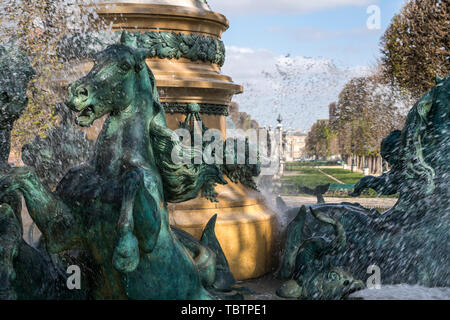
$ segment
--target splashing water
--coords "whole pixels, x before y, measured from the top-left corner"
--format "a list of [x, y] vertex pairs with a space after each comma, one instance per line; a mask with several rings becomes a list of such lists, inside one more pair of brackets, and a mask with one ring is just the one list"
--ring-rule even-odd
[[[88, 4], [92, 2], [88, 0], [66, 0], [53, 3], [51, 14], [44, 19], [38, 15], [34, 19], [31, 24], [34, 28], [35, 37], [39, 38], [41, 31], [46, 28], [52, 18], [63, 17], [61, 26], [52, 27], [52, 33], [63, 35], [47, 41], [44, 48], [48, 55], [69, 66], [85, 62], [96, 52], [104, 48], [106, 44], [112, 43], [118, 40], [118, 35], [113, 33], [111, 26], [101, 25], [102, 33], [91, 30], [93, 23], [98, 21], [98, 17], [93, 9], [79, 10], [79, 4]], [[86, 135], [79, 132], [70, 115], [60, 111], [61, 122], [57, 125], [44, 137], [36, 137], [31, 144], [24, 148], [25, 162], [29, 165], [36, 167], [39, 175], [51, 190], [68, 169], [87, 160], [92, 153], [93, 143], [88, 140]], [[383, 286], [380, 290], [366, 290], [353, 294], [350, 298], [375, 299], [427, 299], [446, 300], [450, 299], [450, 288], [428, 288], [403, 284]], [[281, 100], [270, 103], [274, 106], [285, 103], [292, 94], [293, 90], [297, 91], [299, 84], [297, 80], [305, 70], [298, 70], [291, 74], [286, 74], [286, 70], [292, 67], [290, 59], [285, 57], [276, 63], [277, 79], [266, 79], [271, 84], [276, 95]], [[19, 31], [23, 27], [15, 21], [22, 21], [30, 13], [20, 9], [12, 13], [6, 8], [14, 2], [14, 6], [21, 5], [22, 1], [2, 1], [0, 5], [0, 11], [11, 13], [10, 19], [2, 19], [0, 27], [0, 36], [7, 41], [11, 40]], [[321, 77], [310, 79], [305, 94], [317, 87], [317, 82], [324, 82], [334, 72], [332, 66], [326, 66], [330, 71], [320, 73]], [[58, 97], [56, 103], [62, 103], [63, 97], [58, 94], [58, 89], [48, 82], [44, 81], [40, 89], [49, 95]], [[69, 82], [81, 75], [59, 72], [46, 80]], [[268, 206], [278, 213], [274, 200], [274, 196], [267, 190], [263, 189], [262, 194], [267, 200]], [[29, 40], [24, 40], [19, 37], [15, 43], [26, 50], [31, 49]], [[46, 68], [33, 59], [35, 68], [39, 75], [44, 75]], [[279, 213], [280, 226], [283, 230], [289, 222], [285, 215]], [[381, 97], [385, 88], [378, 88]], [[442, 179], [448, 179], [448, 174], [442, 174]], [[54, 176], [47, 173], [59, 170]], [[57, 107], [65, 109], [64, 105], [60, 104]], [[443, 213], [448, 215], [448, 207]], [[400, 251], [407, 250], [403, 246]], [[2, 15], [9, 17], [7, 13]]]
[[383, 286], [379, 289], [368, 289], [354, 293], [349, 298], [353, 299], [376, 300], [450, 300], [450, 288], [428, 288], [420, 286], [416, 286], [408, 285], [402, 284], [404, 285], [389, 285]]

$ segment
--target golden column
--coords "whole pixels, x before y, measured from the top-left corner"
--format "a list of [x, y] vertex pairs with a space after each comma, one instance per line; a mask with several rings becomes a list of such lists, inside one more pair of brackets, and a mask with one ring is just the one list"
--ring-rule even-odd
[[[208, 128], [219, 129], [225, 138], [226, 130], [226, 118], [233, 94], [242, 93], [243, 89], [220, 71], [225, 57], [225, 48], [220, 39], [223, 32], [228, 29], [228, 21], [223, 15], [213, 12], [205, 0], [133, 0], [131, 1], [98, 1], [96, 10], [100, 17], [112, 23], [114, 31], [124, 30], [140, 33], [140, 45], [153, 49], [154, 57], [148, 59], [147, 63], [155, 75], [161, 100], [166, 109], [168, 125], [172, 129], [177, 129], [186, 116], [187, 103], [200, 103], [202, 120]], [[219, 203], [213, 203], [200, 198], [181, 204], [169, 204], [171, 224], [184, 230], [199, 238], [204, 227], [213, 214], [218, 214], [216, 233], [235, 277], [239, 280], [259, 277], [274, 269], [276, 258], [276, 241], [278, 233], [276, 214], [266, 206], [261, 194], [228, 180], [229, 185], [217, 187]]]

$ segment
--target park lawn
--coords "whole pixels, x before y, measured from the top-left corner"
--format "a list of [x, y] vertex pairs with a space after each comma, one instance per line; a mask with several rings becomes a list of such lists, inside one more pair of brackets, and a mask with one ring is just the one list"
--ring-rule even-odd
[[[309, 196], [305, 194], [302, 194], [295, 186], [304, 186], [313, 189], [320, 185], [324, 185], [329, 183], [336, 186], [338, 185], [336, 181], [321, 173], [317, 168], [313, 168], [309, 166], [302, 167], [296, 167], [296, 172], [298, 175], [281, 177], [283, 186], [279, 193], [288, 196], [296, 195], [299, 196]], [[350, 170], [346, 170], [339, 168], [320, 168], [321, 171], [332, 176], [348, 185], [355, 185], [360, 179], [364, 177], [363, 173], [353, 172], [353, 174]], [[360, 197], [369, 198], [397, 198], [399, 195], [382, 196], [378, 196], [374, 190], [371, 189], [360, 195]], [[335, 193], [331, 190], [324, 196], [347, 198], [352, 198], [348, 194], [340, 192]]]
[[335, 161], [319, 161], [315, 162], [287, 162], [286, 165], [286, 170], [289, 171], [297, 171], [302, 168], [307, 167], [311, 167], [332, 166], [337, 165]]
[[364, 174], [357, 172], [351, 172], [351, 171], [338, 168], [323, 168], [322, 171], [332, 176], [346, 184], [356, 184], [360, 179], [364, 177]]
[[324, 185], [329, 183], [331, 184], [335, 183], [335, 181], [319, 172], [317, 169], [306, 167], [296, 169], [296, 171], [300, 174], [295, 176], [286, 176], [282, 178], [283, 184], [292, 184], [299, 185], [310, 188], [314, 188], [320, 185]]

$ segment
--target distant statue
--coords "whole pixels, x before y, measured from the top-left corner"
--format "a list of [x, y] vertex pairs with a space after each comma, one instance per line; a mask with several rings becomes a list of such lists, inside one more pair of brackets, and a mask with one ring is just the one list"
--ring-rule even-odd
[[[77, 114], [76, 121], [78, 125], [87, 127], [104, 115], [108, 115], [95, 147], [91, 160], [70, 170], [51, 193], [42, 183], [35, 172], [28, 168], [14, 168], [0, 178], [0, 196], [16, 191], [23, 194], [30, 215], [43, 235], [39, 251], [27, 246], [21, 239], [20, 222], [12, 218], [19, 213], [5, 201], [0, 208], [0, 217], [4, 217], [5, 224], [0, 225], [0, 272], [4, 271], [1, 277], [0, 290], [3, 297], [26, 299], [34, 298], [43, 299], [212, 299], [220, 297], [222, 291], [231, 291], [234, 280], [214, 233], [215, 217], [209, 223], [200, 242], [180, 231], [172, 230], [169, 225], [167, 202], [181, 202], [196, 198], [204, 186], [226, 183], [219, 168], [215, 165], [176, 164], [171, 161], [171, 153], [183, 147], [172, 131], [167, 128], [164, 111], [160, 103], [155, 78], [145, 62], [146, 52], [123, 44], [114, 44], [96, 55], [94, 67], [87, 76], [70, 85], [66, 105]], [[65, 288], [67, 262], [80, 267], [84, 276], [82, 290], [72, 293]], [[41, 269], [29, 263], [30, 259], [40, 263]], [[23, 284], [27, 281], [34, 282], [30, 287]], [[64, 256], [69, 252], [78, 252], [75, 255]]]
[[10, 144], [11, 132], [14, 122], [20, 117], [27, 106], [28, 102], [26, 95], [28, 84], [34, 74], [34, 71], [27, 57], [12, 44], [7, 47], [0, 46], [0, 171], [7, 168], [10, 151]]
[[[8, 162], [11, 146], [11, 132], [15, 121], [20, 117], [27, 106], [28, 102], [26, 95], [28, 84], [34, 74], [34, 71], [30, 64], [29, 59], [12, 44], [10, 44], [6, 47], [0, 45], [0, 177], [11, 169]], [[22, 229], [22, 221], [21, 217], [22, 205], [20, 195], [16, 192], [12, 191], [0, 194], [0, 204], [5, 202], [9, 203], [11, 209], [4, 213], [4, 207], [0, 205], [0, 288], [6, 288], [5, 290], [0, 289], [0, 299], [16, 298], [14, 291], [10, 287], [10, 282], [14, 276], [12, 260], [17, 251], [17, 243], [21, 241]]]

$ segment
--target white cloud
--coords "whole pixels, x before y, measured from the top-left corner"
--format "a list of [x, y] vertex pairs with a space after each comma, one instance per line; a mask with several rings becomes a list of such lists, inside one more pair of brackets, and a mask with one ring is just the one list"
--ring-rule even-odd
[[283, 34], [288, 35], [292, 38], [298, 41], [321, 41], [331, 39], [345, 38], [352, 37], [352, 38], [373, 36], [374, 35], [378, 37], [382, 31], [376, 30], [369, 30], [368, 28], [362, 27], [356, 28], [335, 30], [333, 29], [324, 29], [309, 27], [280, 27], [276, 26], [274, 27], [268, 27], [265, 31], [272, 33], [279, 33]]
[[262, 125], [275, 125], [278, 114], [283, 115], [285, 127], [290, 127], [298, 129], [309, 129], [316, 120], [328, 118], [328, 106], [331, 102], [336, 101], [340, 92], [344, 86], [351, 78], [365, 75], [370, 72], [369, 67], [340, 67], [335, 65], [333, 61], [325, 59], [302, 57], [284, 57], [264, 49], [256, 50], [234, 47], [227, 47], [227, 59], [222, 71], [233, 78], [233, 81], [244, 86], [244, 94], [235, 96], [234, 101], [239, 102], [240, 110], [251, 114], [253, 119], [257, 120]]
[[246, 15], [254, 13], [273, 13], [277, 14], [281, 13], [292, 14], [298, 14], [340, 7], [359, 6], [365, 6], [378, 3], [378, 0], [208, 0], [208, 2], [213, 11], [219, 12], [226, 15], [231, 14], [244, 14]]

